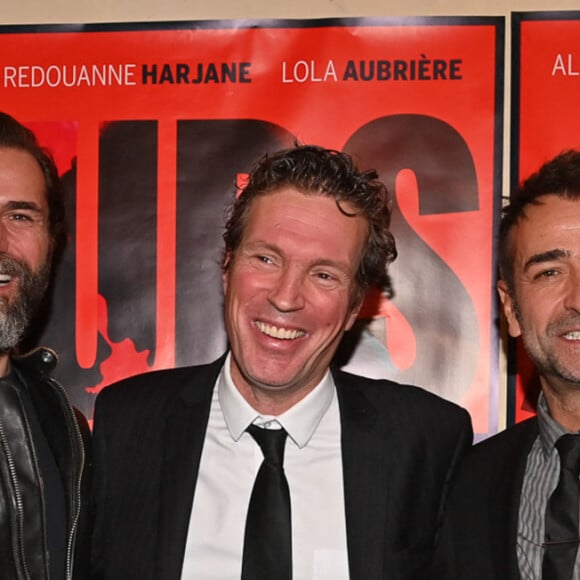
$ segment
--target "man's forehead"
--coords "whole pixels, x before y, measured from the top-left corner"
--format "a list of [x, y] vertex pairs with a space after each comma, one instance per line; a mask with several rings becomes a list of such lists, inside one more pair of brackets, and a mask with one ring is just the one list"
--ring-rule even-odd
[[48, 212], [47, 186], [44, 173], [40, 164], [33, 154], [25, 149], [14, 147], [6, 147], [0, 146], [0, 181], [3, 185], [0, 189], [0, 204], [5, 207], [10, 206], [11, 209], [25, 209], [34, 206]]
[[531, 247], [539, 247], [553, 245], [557, 247], [559, 240], [565, 240], [568, 244], [577, 242], [580, 246], [580, 199], [573, 199], [553, 194], [549, 194], [536, 199], [534, 203], [530, 203], [523, 209], [520, 217], [514, 224], [509, 233], [508, 240], [510, 244], [518, 249], [522, 246]]

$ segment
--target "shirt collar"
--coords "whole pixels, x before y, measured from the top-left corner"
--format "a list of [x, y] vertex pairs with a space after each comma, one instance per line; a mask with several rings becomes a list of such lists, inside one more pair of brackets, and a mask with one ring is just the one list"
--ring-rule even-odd
[[547, 459], [550, 455], [556, 442], [562, 435], [566, 433], [566, 430], [550, 416], [548, 405], [542, 392], [541, 391], [538, 400], [537, 409], [539, 436], [543, 453]]
[[259, 414], [243, 397], [233, 383], [230, 370], [231, 353], [228, 354], [217, 381], [218, 396], [220, 405], [228, 431], [234, 440], [238, 441], [249, 425], [253, 423], [268, 427], [279, 425], [285, 429], [290, 437], [299, 448], [306, 446], [310, 440], [322, 418], [328, 409], [335, 395], [335, 385], [329, 370], [319, 384], [305, 397], [292, 407], [277, 417]]

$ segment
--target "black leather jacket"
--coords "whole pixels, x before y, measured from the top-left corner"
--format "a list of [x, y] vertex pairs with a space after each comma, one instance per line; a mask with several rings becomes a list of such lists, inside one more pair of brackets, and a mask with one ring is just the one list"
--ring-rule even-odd
[[[44, 500], [35, 451], [30, 444], [31, 433], [18, 388], [5, 379], [0, 379], [0, 579], [5, 580], [49, 580], [44, 513]], [[85, 578], [85, 569], [88, 565], [88, 524], [86, 511], [88, 482], [88, 457], [89, 431], [84, 417], [74, 410], [63, 387], [49, 375], [57, 363], [56, 353], [44, 348], [40, 348], [23, 357], [12, 359], [11, 363], [25, 380], [42, 429], [53, 452], [63, 480], [68, 510], [67, 517], [66, 580]]]

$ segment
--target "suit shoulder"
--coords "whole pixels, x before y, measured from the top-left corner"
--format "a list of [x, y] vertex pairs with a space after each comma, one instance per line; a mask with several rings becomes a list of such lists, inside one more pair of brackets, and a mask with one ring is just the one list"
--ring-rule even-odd
[[354, 386], [361, 388], [364, 394], [371, 399], [377, 406], [384, 406], [400, 405], [402, 409], [426, 410], [426, 412], [453, 416], [468, 416], [467, 411], [455, 403], [448, 400], [419, 386], [403, 384], [386, 379], [373, 379], [340, 371], [336, 373], [336, 378], [347, 388]]
[[458, 485], [468, 486], [481, 484], [499, 473], [506, 472], [513, 472], [525, 464], [530, 449], [537, 436], [537, 419], [532, 418], [503, 431], [478, 443], [469, 449], [461, 461], [457, 475]]
[[538, 433], [537, 419], [533, 417], [527, 420], [510, 427], [476, 444], [470, 452], [469, 457], [472, 461], [480, 461], [485, 462], [494, 457], [500, 457], [521, 451], [527, 453]]
[[109, 406], [133, 405], [145, 400], [150, 404], [158, 404], [173, 397], [188, 385], [194, 388], [198, 384], [212, 388], [221, 367], [220, 360], [207, 365], [174, 368], [170, 369], [157, 370], [132, 376], [107, 386], [99, 393], [96, 403], [97, 407]]
[[[335, 380], [339, 394], [345, 405], [355, 404], [360, 408], [372, 409], [371, 413], [375, 414], [379, 422], [385, 430], [394, 430], [399, 433], [404, 433], [408, 441], [412, 439], [436, 441], [444, 440], [450, 445], [459, 438], [467, 446], [471, 445], [473, 437], [471, 418], [468, 412], [458, 405], [419, 387], [401, 384], [388, 380], [378, 380], [345, 373], [336, 373]], [[364, 401], [371, 406], [366, 407]]]

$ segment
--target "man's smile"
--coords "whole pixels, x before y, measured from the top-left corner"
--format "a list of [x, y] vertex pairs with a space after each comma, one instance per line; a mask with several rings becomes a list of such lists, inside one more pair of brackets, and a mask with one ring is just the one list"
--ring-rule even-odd
[[307, 334], [303, 331], [295, 329], [287, 329], [283, 327], [279, 327], [265, 323], [260, 321], [256, 321], [255, 326], [263, 333], [270, 337], [285, 340], [293, 340], [301, 337]]

